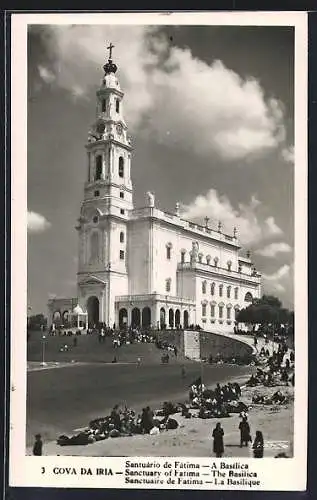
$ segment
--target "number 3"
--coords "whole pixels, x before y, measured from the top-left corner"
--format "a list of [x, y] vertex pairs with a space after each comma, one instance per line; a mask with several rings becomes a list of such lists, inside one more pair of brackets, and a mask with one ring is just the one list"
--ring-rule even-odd
[[42, 466], [41, 469], [42, 469], [41, 472], [43, 475], [45, 472], [45, 467]]

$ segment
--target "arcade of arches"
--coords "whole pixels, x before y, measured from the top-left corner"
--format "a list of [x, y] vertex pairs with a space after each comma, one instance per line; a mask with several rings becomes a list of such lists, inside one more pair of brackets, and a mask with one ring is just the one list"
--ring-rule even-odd
[[[135, 307], [131, 310], [130, 315], [131, 320], [129, 325], [129, 316], [127, 308], [123, 307], [119, 309], [118, 319], [120, 328], [125, 326], [142, 327], [147, 327], [154, 326], [155, 322], [152, 317], [151, 308], [147, 306], [142, 308]], [[159, 311], [159, 319], [155, 324], [161, 328], [167, 327], [172, 328], [181, 326], [184, 328], [188, 328], [189, 324], [189, 312], [186, 310], [182, 312], [178, 309], [168, 308], [161, 307]]]

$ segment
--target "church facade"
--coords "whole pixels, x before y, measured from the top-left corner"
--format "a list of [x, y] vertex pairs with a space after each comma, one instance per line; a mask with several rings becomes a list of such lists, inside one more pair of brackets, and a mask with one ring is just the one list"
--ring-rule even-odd
[[254, 267], [248, 253], [242, 258], [236, 228], [231, 235], [224, 233], [220, 221], [217, 228], [208, 227], [208, 218], [203, 226], [181, 218], [178, 202], [173, 213], [164, 212], [155, 207], [155, 196], [146, 192], [145, 207], [135, 209], [133, 203], [133, 187], [131, 179], [131, 162], [132, 148], [123, 111], [123, 93], [116, 75], [117, 69], [111, 58], [111, 51], [110, 58], [104, 66], [104, 76], [96, 94], [96, 118], [89, 133], [87, 145], [87, 177], [80, 214], [76, 228], [78, 232], [78, 253], [77, 298], [56, 298], [48, 301], [49, 325], [58, 320], [64, 324], [76, 315], [80, 327], [85, 328], [102, 322], [109, 326], [177, 327], [182, 326], [199, 325], [206, 330], [217, 331], [233, 331], [236, 313], [261, 294], [261, 276]]

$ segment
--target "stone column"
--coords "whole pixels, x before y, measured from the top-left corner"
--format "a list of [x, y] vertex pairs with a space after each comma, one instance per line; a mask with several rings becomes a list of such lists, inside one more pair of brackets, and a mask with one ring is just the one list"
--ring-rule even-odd
[[128, 304], [127, 307], [127, 315], [128, 313], [127, 322], [127, 326], [130, 327], [131, 325], [131, 311], [132, 309], [130, 304]]
[[106, 290], [102, 289], [100, 295], [99, 302], [100, 300], [99, 307], [99, 317], [101, 322], [105, 322], [104, 313], [104, 303], [105, 291]]

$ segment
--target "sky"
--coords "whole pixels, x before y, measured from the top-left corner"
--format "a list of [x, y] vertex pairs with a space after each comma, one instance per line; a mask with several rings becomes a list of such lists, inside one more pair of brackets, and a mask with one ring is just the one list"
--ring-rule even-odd
[[156, 205], [163, 210], [173, 210], [176, 202], [180, 202], [182, 217], [201, 222], [207, 215], [211, 227], [217, 227], [218, 221], [222, 221], [224, 231], [231, 235], [236, 225], [241, 246], [249, 251], [257, 270], [263, 274], [263, 292], [277, 295], [286, 307], [293, 307], [294, 187], [294, 96], [294, 33], [292, 27], [212, 26], [179, 26], [29, 25], [28, 42], [28, 304], [33, 313], [46, 312], [47, 299], [55, 295], [76, 297], [77, 247], [77, 234], [75, 227], [79, 215], [87, 171], [85, 146], [89, 130], [95, 117], [96, 98], [95, 94], [103, 75], [102, 67], [107, 58], [106, 48], [110, 41], [114, 44], [113, 59], [118, 67], [117, 75], [125, 95], [124, 112], [134, 147], [131, 169], [135, 207], [144, 206], [145, 192], [155, 192]]

